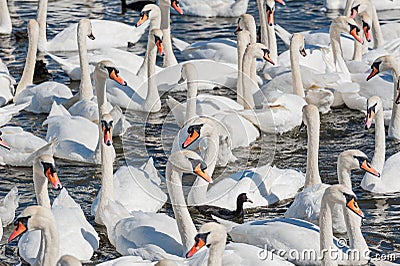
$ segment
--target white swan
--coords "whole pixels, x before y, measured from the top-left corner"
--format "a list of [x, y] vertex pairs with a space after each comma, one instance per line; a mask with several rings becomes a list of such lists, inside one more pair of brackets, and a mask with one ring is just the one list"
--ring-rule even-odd
[[[386, 109], [392, 104], [391, 116], [389, 124], [388, 135], [391, 138], [400, 139], [400, 118], [398, 114], [396, 114], [400, 112], [400, 109], [397, 104], [400, 98], [398, 94], [400, 74], [400, 64], [398, 63], [396, 58], [390, 55], [389, 55], [379, 57], [372, 63], [371, 68], [371, 72], [367, 78], [367, 82], [368, 81], [379, 73], [383, 71], [390, 70], [393, 80], [393, 95], [390, 89], [382, 86], [382, 85], [387, 83], [382, 79], [373, 79], [377, 81], [374, 85], [381, 90], [386, 90], [387, 95], [388, 96], [382, 99], [380, 96], [381, 103], [383, 108]], [[381, 96], [381, 93], [377, 94], [377, 95]], [[385, 118], [389, 114], [385, 114]]]
[[[53, 188], [60, 189], [62, 188], [55, 169], [54, 160], [51, 155], [44, 154], [35, 157], [33, 164], [33, 178], [36, 197], [38, 204], [46, 208], [51, 209], [58, 227], [58, 233], [60, 238], [59, 255], [70, 254], [82, 260], [89, 260], [99, 245], [99, 238], [95, 230], [87, 221], [81, 208], [69, 195], [66, 189], [62, 189], [60, 193], [54, 201], [51, 207], [48, 192], [47, 187], [49, 180], [52, 184]], [[39, 247], [44, 244], [41, 240], [41, 235], [38, 231], [24, 235], [18, 243], [20, 255], [27, 261], [32, 264], [41, 256], [44, 247]]]
[[[319, 265], [318, 261], [309, 260], [310, 258], [291, 257], [288, 253], [290, 249], [294, 249], [300, 252], [305, 249], [314, 250], [320, 255], [320, 248], [318, 244], [321, 235], [321, 239], [329, 239], [332, 243], [332, 219], [331, 215], [327, 215], [331, 210], [333, 204], [326, 202], [327, 197], [323, 197], [320, 213], [320, 229], [315, 225], [305, 221], [291, 218], [287, 219], [280, 218], [271, 220], [263, 220], [250, 222], [240, 225], [226, 225], [232, 229], [228, 232], [233, 241], [264, 246], [269, 250], [273, 249], [278, 250], [282, 249], [286, 251], [288, 256], [289, 261], [302, 265]], [[358, 207], [354, 202], [356, 197], [347, 184], [333, 185], [325, 190], [325, 195], [340, 191], [340, 195], [344, 213], [348, 232], [350, 239], [350, 248], [354, 249], [364, 250], [368, 249], [360, 229], [360, 221], [351, 213], [345, 207]], [[352, 169], [361, 169], [362, 165], [367, 166], [372, 169], [370, 165], [366, 163], [366, 155], [360, 151], [356, 150], [344, 151], [345, 157], [343, 163], [338, 166], [338, 172], [349, 176]], [[339, 253], [339, 258], [347, 260], [346, 254]], [[299, 242], [300, 234], [303, 241]], [[346, 201], [343, 192], [347, 194]], [[337, 241], [334, 237], [334, 242], [336, 245]], [[343, 244], [338, 247], [343, 249]], [[369, 253], [359, 253], [364, 255]], [[378, 174], [376, 170], [373, 171]]]
[[246, 12], [248, 4], [248, 0], [220, 0], [210, 1], [200, 0], [195, 3], [189, 0], [182, 0], [184, 1], [179, 1], [186, 15], [189, 15], [205, 17], [237, 17], [242, 14]]
[[329, 111], [334, 99], [333, 93], [331, 91], [324, 89], [326, 79], [326, 75], [317, 73], [306, 67], [300, 68], [299, 59], [299, 53], [303, 56], [307, 56], [304, 46], [304, 36], [299, 33], [294, 33], [290, 42], [290, 52], [291, 72], [280, 75], [276, 77], [260, 89], [267, 95], [277, 90], [287, 93], [293, 93], [302, 97], [305, 97], [306, 102], [317, 106], [321, 113], [326, 113]]
[[[303, 191], [299, 192], [295, 197], [294, 201], [285, 213], [285, 218], [295, 218], [305, 220], [313, 223], [317, 225], [319, 224], [321, 202], [324, 191], [330, 186], [321, 182], [321, 178], [319, 173], [318, 164], [319, 134], [319, 124], [320, 124], [318, 111], [316, 107], [312, 105], [308, 105], [303, 108], [303, 122], [307, 127], [308, 140], [307, 149], [307, 158], [306, 179]], [[338, 206], [334, 206], [335, 210], [332, 215], [334, 232], [339, 233], [346, 233], [346, 227], [342, 210]], [[339, 183], [348, 186], [349, 189], [352, 189], [350, 177], [348, 174], [338, 171], [338, 175]], [[338, 159], [338, 170], [345, 164], [350, 154], [343, 152]], [[369, 168], [367, 163], [363, 162], [362, 166], [364, 171], [369, 171], [374, 174], [374, 170]]]
[[[400, 9], [400, 1], [396, 0], [373, 0], [377, 10], [385, 10]], [[325, 7], [328, 9], [345, 9], [346, 5], [346, 1], [340, 0], [325, 0]]]
[[[186, 257], [191, 258], [188, 261], [190, 265], [207, 265], [211, 266], [228, 265], [294, 265], [278, 255], [273, 254], [271, 251], [266, 251], [263, 255], [265, 259], [261, 259], [259, 255], [260, 249], [257, 247], [241, 243], [232, 243], [226, 244], [226, 231], [223, 225], [213, 222], [203, 224], [195, 238], [195, 245], [190, 249], [186, 255]], [[207, 250], [201, 249], [205, 246], [207, 246]]]
[[12, 24], [11, 19], [8, 8], [7, 4], [7, 0], [1, 0], [0, 3], [0, 34], [10, 34], [12, 31]]
[[167, 165], [166, 172], [166, 181], [168, 190], [176, 220], [165, 214], [138, 212], [131, 212], [131, 215], [125, 211], [120, 211], [120, 205], [116, 204], [110, 199], [108, 201], [109, 206], [104, 208], [102, 220], [106, 224], [108, 232], [108, 237], [119, 253], [123, 255], [138, 255], [145, 259], [154, 260], [159, 260], [165, 258], [180, 259], [194, 243], [193, 239], [196, 234], [196, 230], [186, 205], [182, 189], [182, 173], [192, 173], [201, 176], [210, 182], [213, 180], [205, 173], [206, 166], [201, 157], [192, 151], [185, 150], [176, 152], [170, 155]]
[[11, 76], [7, 67], [2, 61], [0, 58], [0, 106], [3, 106], [13, 99], [14, 85], [16, 83], [15, 79]]
[[[400, 153], [398, 152], [393, 155], [386, 160], [385, 159], [385, 129], [384, 125], [382, 103], [379, 97], [373, 96], [368, 99], [367, 116], [366, 115], [365, 125], [366, 129], [370, 128], [374, 119], [375, 119], [375, 149], [372, 161], [373, 165], [381, 172], [381, 176], [377, 177], [366, 173], [361, 183], [361, 187], [365, 190], [375, 193], [391, 193], [400, 191], [400, 183], [394, 178], [399, 169], [398, 164]], [[399, 120], [397, 112], [393, 116], [393, 120]]]
[[36, 85], [30, 85], [33, 83], [34, 69], [35, 65], [38, 41], [39, 33], [39, 27], [36, 20], [31, 19], [28, 23], [28, 29], [29, 45], [24, 70], [20, 81], [15, 92], [14, 101], [17, 104], [29, 103], [29, 106], [24, 109], [27, 111], [37, 113], [49, 113], [53, 102], [61, 103], [72, 96], [71, 90], [66, 85], [51, 81], [46, 82]]
[[18, 193], [18, 189], [15, 185], [7, 194], [4, 198], [0, 199], [0, 227], [5, 227], [12, 223], [14, 221], [16, 208], [18, 208], [20, 195]]
[[19, 112], [25, 109], [31, 103], [27, 102], [24, 102], [26, 103], [18, 104], [11, 104], [0, 108], [0, 126], [2, 126], [8, 123], [15, 115], [19, 114]]
[[[94, 41], [89, 43], [88, 49], [96, 49], [108, 47], [127, 47], [128, 43], [135, 43], [140, 39], [144, 32], [146, 27], [137, 28], [123, 23], [105, 20], [92, 20], [93, 31], [96, 37]], [[48, 0], [40, 0], [38, 5], [37, 18], [40, 28], [38, 48], [41, 51], [74, 51], [78, 50], [77, 41], [77, 23], [75, 23], [66, 28], [55, 36], [52, 40], [47, 41], [46, 32], [47, 8]]]

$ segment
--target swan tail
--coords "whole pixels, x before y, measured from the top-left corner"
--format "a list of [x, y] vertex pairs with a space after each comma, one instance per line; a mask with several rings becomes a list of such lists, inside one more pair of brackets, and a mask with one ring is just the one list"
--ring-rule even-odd
[[177, 38], [172, 38], [173, 42], [173, 45], [180, 51], [182, 51], [187, 48], [190, 44], [184, 41]]
[[8, 105], [4, 107], [0, 108], [0, 115], [13, 115], [18, 113], [23, 110], [30, 105], [30, 101], [19, 104], [14, 104]]
[[[0, 208], [0, 215], [2, 223], [2, 226], [6, 226], [12, 223], [15, 217], [15, 210], [18, 208], [20, 195], [18, 193], [18, 189], [15, 185], [7, 194], [4, 198], [0, 200], [0, 206], [5, 206], [5, 208]], [[4, 210], [5, 212], [2, 211]]]
[[148, 161], [141, 166], [140, 169], [144, 171], [148, 176], [151, 181], [156, 185], [159, 186], [161, 183], [161, 179], [159, 175], [158, 176], [158, 172], [154, 165], [154, 161], [152, 157], [150, 157]]
[[52, 206], [52, 208], [62, 207], [71, 208], [80, 208], [80, 207], [73, 199], [69, 194], [65, 187], [63, 188], [60, 193], [54, 200]]
[[292, 36], [293, 35], [278, 24], [276, 24], [275, 27], [275, 31], [277, 35], [284, 43], [286, 47], [289, 47], [290, 45], [290, 40]]
[[71, 117], [71, 115], [66, 108], [62, 105], [60, 105], [55, 102], [53, 102], [52, 107], [49, 114], [47, 119], [43, 122], [43, 126], [44, 125], [48, 124], [45, 122], [52, 118], [50, 117], [61, 116], [66, 116]]
[[64, 59], [49, 52], [46, 52], [47, 55], [51, 58], [57, 63], [60, 65], [63, 70], [67, 73], [72, 72], [77, 66], [69, 62], [67, 61], [69, 60]]

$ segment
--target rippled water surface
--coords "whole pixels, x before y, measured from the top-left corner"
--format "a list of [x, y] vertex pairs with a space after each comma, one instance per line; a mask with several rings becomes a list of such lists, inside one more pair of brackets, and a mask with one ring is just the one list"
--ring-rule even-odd
[[[345, 109], [340, 109], [321, 116], [320, 169], [324, 183], [336, 183], [336, 164], [338, 153], [350, 148], [360, 149], [372, 156], [374, 145], [374, 130], [366, 131], [363, 127], [363, 114]], [[168, 150], [162, 149], [170, 146], [177, 129], [167, 116], [168, 110], [164, 103], [161, 113], [150, 117], [146, 125], [145, 136], [141, 133], [143, 128], [138, 115], [129, 114], [128, 118], [133, 124], [122, 140], [117, 139], [114, 143], [117, 154], [117, 159], [114, 165], [114, 169], [128, 162], [137, 166], [145, 161], [148, 155], [153, 156], [157, 168], [163, 176]], [[400, 234], [398, 228], [400, 224], [400, 195], [375, 196], [361, 190], [359, 185], [362, 177], [361, 173], [353, 173], [353, 187], [359, 198], [361, 207], [366, 214], [366, 218], [363, 223], [362, 230], [369, 246], [375, 253], [387, 253], [400, 252]], [[261, 164], [273, 160], [278, 167], [299, 169], [304, 172], [306, 161], [306, 132], [293, 132], [276, 137], [276, 146], [271, 145], [271, 141], [274, 137], [267, 136], [253, 144], [251, 148], [234, 152], [241, 163], [230, 164], [226, 169], [216, 169], [216, 175], [224, 171], [223, 176], [237, 171], [239, 165], [256, 166], [259, 158]], [[101, 235], [101, 245], [91, 260], [94, 264], [120, 256], [107, 240], [105, 228], [95, 225], [94, 217], [90, 215], [90, 205], [98, 191], [100, 180], [100, 167], [88, 166], [57, 160], [56, 163], [61, 181], [84, 211], [87, 218]], [[138, 12], [130, 11], [122, 14], [119, 1], [86, 0], [88, 1], [70, 0], [66, 1], [50, 1], [48, 9], [48, 35], [49, 39], [64, 28], [82, 18], [110, 19], [133, 25], [138, 18]], [[11, 73], [18, 81], [22, 72], [27, 48], [26, 27], [28, 19], [35, 18], [37, 1], [26, 1], [8, 0], [14, 27], [12, 35], [0, 36], [0, 56], [7, 65]], [[327, 27], [337, 13], [325, 13], [321, 11], [323, 1], [313, 0], [301, 1], [287, 1], [287, 7], [277, 6], [276, 22], [291, 32]], [[225, 37], [234, 38], [233, 32], [237, 18], [201, 18], [173, 15], [172, 35], [190, 42], [204, 40], [214, 37]], [[27, 206], [36, 203], [33, 191], [32, 174], [31, 168], [0, 167], [0, 197], [4, 196], [15, 184], [21, 192], [20, 206], [17, 210], [17, 215]], [[47, 116], [22, 113], [11, 120], [10, 125], [17, 125], [43, 138], [46, 134], [46, 128], [40, 126]], [[0, 264], [11, 264], [19, 262], [18, 252], [15, 242], [9, 245], [4, 244], [12, 229], [9, 225], [5, 230], [0, 247]], [[46, 62], [49, 73], [45, 78], [68, 84], [75, 92], [78, 84], [72, 83], [55, 62], [46, 56], [39, 56]], [[287, 205], [260, 209], [246, 215], [246, 219], [282, 217]], [[397, 141], [387, 140], [387, 156], [400, 150], [400, 146]], [[130, 51], [140, 54], [144, 53], [146, 39], [144, 36]], [[249, 13], [257, 16], [255, 1], [250, 0]], [[387, 12], [384, 20], [392, 20], [396, 13]], [[180, 100], [184, 99], [184, 93], [178, 93], [173, 96]], [[162, 210], [171, 214], [171, 208], [167, 206]], [[53, 199], [58, 193], [50, 190], [50, 195]], [[279, 50], [284, 51], [283, 44], [279, 41]], [[234, 94], [227, 92], [221, 92], [235, 98]], [[268, 151], [259, 156], [261, 150]], [[271, 152], [275, 152], [274, 158]], [[179, 61], [180, 56], [176, 53]], [[251, 158], [246, 162], [247, 157]]]

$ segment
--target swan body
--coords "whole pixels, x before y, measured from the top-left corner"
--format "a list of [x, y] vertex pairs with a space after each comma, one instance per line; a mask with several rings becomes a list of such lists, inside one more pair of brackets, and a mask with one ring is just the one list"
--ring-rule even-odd
[[32, 165], [32, 161], [30, 157], [31, 154], [47, 144], [47, 142], [41, 138], [38, 137], [29, 132], [24, 131], [21, 127], [8, 126], [1, 128], [2, 135], [1, 136], [4, 140], [4, 141], [10, 145], [10, 152], [0, 154], [0, 164], [4, 165], [21, 166], [28, 166]]
[[[400, 182], [393, 178], [398, 170], [398, 166], [397, 161], [400, 157], [400, 152], [396, 153], [385, 160], [385, 130], [383, 116], [382, 102], [379, 97], [373, 96], [368, 99], [368, 105], [366, 121], [366, 128], [369, 128], [372, 124], [373, 119], [375, 118], [375, 150], [372, 162], [377, 169], [381, 172], [381, 176], [377, 177], [367, 173], [364, 177], [361, 183], [362, 188], [373, 193], [390, 193], [400, 191]], [[397, 120], [397, 111], [393, 116]]]
[[[373, 2], [377, 10], [386, 10], [399, 9], [400, 7], [400, 2], [399, 2], [396, 0], [381, 0], [383, 1], [374, 0]], [[325, 0], [325, 7], [328, 9], [345, 9], [346, 5], [346, 1], [336, 0]]]
[[19, 105], [13, 104], [11, 104], [0, 108], [0, 126], [2, 126], [8, 123], [13, 117], [14, 116], [18, 114], [28, 106], [29, 106], [29, 103], [25, 102], [27, 103], [17, 104]]
[[0, 34], [10, 34], [12, 31], [12, 24], [11, 19], [8, 8], [6, 0], [1, 0], [0, 3], [0, 13], [1, 11], [0, 18]]
[[0, 60], [0, 106], [3, 106], [13, 99], [14, 84], [16, 83], [15, 79], [11, 76], [6, 65], [3, 63], [1, 59]]
[[7, 194], [4, 198], [0, 199], [0, 217], [1, 227], [4, 227], [10, 224], [14, 221], [16, 208], [18, 208], [20, 195], [18, 194], [18, 190], [16, 186], [14, 186]]
[[185, 14], [189, 15], [205, 17], [237, 17], [242, 14], [246, 12], [248, 4], [248, 0], [221, 0], [205, 1], [201, 1], [194, 3], [190, 1], [185, 0], [180, 2], [183, 10], [185, 10]]

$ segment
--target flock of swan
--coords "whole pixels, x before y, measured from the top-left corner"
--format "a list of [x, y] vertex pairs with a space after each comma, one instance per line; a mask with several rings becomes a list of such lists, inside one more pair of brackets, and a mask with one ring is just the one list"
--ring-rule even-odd
[[[39, 0], [36, 19], [30, 19], [27, 24], [29, 44], [22, 76], [18, 84], [0, 59], [0, 165], [32, 167], [37, 206], [29, 206], [15, 217], [20, 195], [16, 186], [0, 201], [0, 238], [4, 228], [14, 222], [14, 228], [7, 242], [20, 237], [18, 244], [19, 256], [31, 265], [77, 265], [89, 261], [102, 243], [98, 234], [74, 199], [77, 195], [70, 194], [58, 176], [54, 158], [101, 166], [101, 187], [90, 208], [96, 224], [106, 227], [108, 240], [122, 257], [98, 265], [343, 265], [384, 264], [373, 260], [361, 230], [361, 222], [364, 217], [352, 188], [351, 171], [357, 169], [366, 172], [360, 185], [364, 190], [379, 194], [400, 192], [400, 181], [397, 177], [399, 152], [385, 159], [385, 126], [388, 126], [388, 137], [400, 140], [400, 23], [379, 24], [377, 10], [400, 8], [399, 0], [326, 0], [327, 8], [344, 8], [344, 14], [333, 19], [329, 28], [313, 31], [290, 33], [274, 23], [275, 4], [286, 4], [281, 0], [257, 0], [260, 23], [259, 37], [254, 17], [246, 12], [248, 0], [189, 1], [163, 0], [143, 6], [135, 26], [118, 22], [84, 18], [66, 28], [49, 41], [46, 34], [47, 0]], [[174, 140], [165, 171], [165, 178], [160, 178], [152, 157], [140, 167], [124, 166], [114, 169], [115, 152], [112, 138], [122, 137], [131, 127], [122, 110], [157, 114], [167, 104], [180, 129]], [[318, 164], [321, 113], [344, 107], [365, 113], [365, 128], [375, 127], [375, 150], [371, 162], [361, 150], [344, 150], [337, 159], [337, 184], [325, 184], [320, 174]], [[280, 168], [267, 163], [232, 174], [212, 185], [214, 170], [237, 160], [233, 151], [248, 147], [264, 134], [279, 134], [292, 131], [307, 126], [306, 174], [290, 168]], [[238, 17], [235, 33], [238, 39], [214, 39], [193, 43], [171, 37], [170, 13], [173, 8], [180, 16], [184, 13], [200, 16], [225, 16]], [[42, 52], [59, 65], [71, 80], [80, 80], [79, 92], [74, 95], [66, 84], [50, 81], [33, 84], [37, 52]], [[7, 125], [12, 117], [25, 112], [48, 115], [43, 124], [47, 131], [45, 140], [20, 127]], [[245, 209], [268, 206], [288, 200], [292, 201], [283, 218], [243, 221]], [[12, 25], [6, 0], [0, 0], [0, 34], [12, 34]], [[144, 58], [119, 48], [136, 43], [147, 32], [147, 46]], [[223, 87], [236, 89], [236, 99], [210, 93], [197, 92]], [[199, 212], [215, 221], [204, 224], [197, 230], [191, 216], [191, 212]], [[187, 194], [181, 185], [185, 173], [197, 176]], [[319, 257], [289, 257], [293, 249], [300, 253], [313, 249]], [[169, 92], [187, 90], [187, 101], [179, 102]], [[169, 198], [174, 218], [160, 211]], [[287, 45], [288, 50], [278, 55], [277, 36]], [[348, 245], [341, 244], [333, 233], [347, 234]], [[61, 191], [51, 203], [48, 186]], [[173, 47], [182, 54], [183, 62], [177, 62]], [[75, 56], [59, 56], [59, 51], [73, 51]], [[156, 65], [157, 55], [163, 56], [162, 67]], [[336, 250], [337, 258], [329, 256], [326, 250]], [[168, 92], [165, 102], [160, 99], [160, 92]], [[260, 250], [269, 256], [260, 259]], [[285, 251], [272, 255], [272, 250]], [[349, 250], [358, 252], [355, 258]]]

